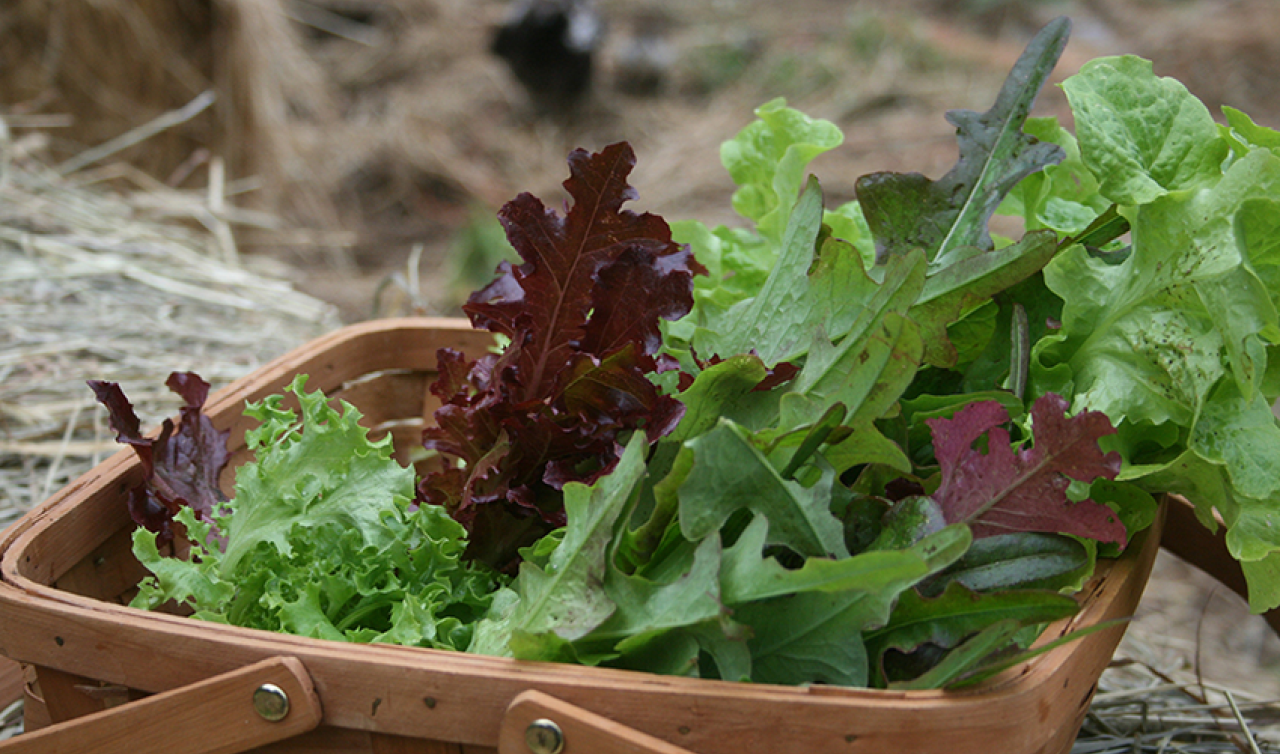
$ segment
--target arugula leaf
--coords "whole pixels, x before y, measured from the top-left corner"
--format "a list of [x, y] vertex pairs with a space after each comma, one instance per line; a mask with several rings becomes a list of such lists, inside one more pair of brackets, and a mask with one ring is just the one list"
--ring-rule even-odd
[[524, 261], [520, 266], [502, 265], [496, 280], [472, 296], [464, 308], [474, 325], [505, 335], [511, 342], [501, 355], [469, 363], [446, 351], [441, 354], [440, 378], [431, 388], [445, 404], [436, 412], [437, 426], [424, 430], [424, 445], [460, 462], [425, 478], [419, 488], [423, 500], [445, 506], [470, 532], [469, 556], [501, 568], [514, 568], [517, 549], [566, 522], [558, 492], [569, 481], [591, 482], [613, 470], [622, 451], [619, 436], [640, 428], [655, 442], [676, 427], [684, 406], [661, 392], [647, 376], [665, 367], [655, 357], [661, 345], [660, 321], [681, 318], [692, 306], [692, 276], [702, 270], [687, 248], [675, 244], [662, 218], [620, 208], [637, 195], [625, 181], [635, 162], [630, 146], [621, 142], [592, 155], [578, 149], [569, 157], [570, 177], [564, 184], [574, 202], [563, 219], [529, 194], [521, 194], [499, 213], [509, 239]]
[[123, 391], [117, 383], [94, 380], [87, 381], [98, 401], [108, 410], [109, 424], [117, 434], [116, 440], [131, 447], [142, 465], [144, 480], [130, 490], [127, 503], [131, 516], [136, 523], [157, 534], [159, 545], [172, 541], [173, 534], [171, 521], [176, 513], [184, 507], [192, 509], [201, 517], [208, 517], [217, 505], [227, 499], [219, 485], [219, 479], [230, 458], [227, 446], [228, 431], [218, 431], [202, 410], [211, 386], [194, 372], [172, 372], [165, 385], [185, 400], [180, 410], [180, 421], [176, 428], [171, 419], [165, 419], [158, 437], [149, 438], [142, 435], [140, 422]]
[[739, 303], [711, 320], [695, 334], [693, 345], [699, 353], [727, 356], [754, 351], [770, 367], [780, 362], [803, 354], [810, 338], [810, 320], [817, 314], [820, 322], [834, 303], [825, 297], [819, 300], [810, 295], [809, 273], [812, 268], [822, 215], [822, 192], [815, 179], [810, 178], [804, 192], [789, 214], [785, 232], [780, 241], [781, 255], [756, 295]]
[[473, 645], [470, 651], [488, 654], [511, 655], [514, 641], [518, 636], [524, 658], [546, 658], [546, 645], [536, 639], [541, 635], [553, 634], [551, 647], [557, 647], [556, 637], [566, 642], [584, 637], [599, 626], [617, 609], [604, 588], [608, 549], [615, 527], [645, 471], [644, 458], [648, 442], [642, 433], [637, 433], [630, 441], [615, 470], [601, 477], [591, 486], [575, 482], [564, 485], [564, 501], [568, 523], [564, 536], [542, 565], [525, 559], [512, 586], [514, 597], [504, 600], [484, 622], [490, 625], [476, 630], [484, 641]]
[[[985, 593], [975, 592], [958, 582], [951, 582], [941, 595], [926, 597], [911, 589], [901, 595], [886, 625], [867, 632], [865, 638], [871, 655], [878, 664], [890, 649], [910, 653], [927, 644], [944, 649], [954, 649], [971, 637], [995, 625], [1024, 627], [1051, 622], [1074, 615], [1080, 609], [1074, 598], [1046, 590], [1017, 590]], [[1013, 637], [1010, 632], [1003, 642], [996, 642], [981, 655], [986, 656]]]
[[1062, 159], [1065, 152], [1054, 143], [1037, 141], [1020, 130], [1035, 99], [1066, 44], [1071, 23], [1065, 18], [1050, 23], [1033, 39], [1015, 65], [991, 109], [984, 113], [962, 110], [949, 112], [947, 119], [957, 127], [961, 158], [948, 173], [935, 182], [919, 174], [874, 173], [858, 179], [856, 189], [870, 229], [875, 236], [877, 263], [922, 248], [931, 264], [925, 289], [911, 314], [925, 332], [925, 363], [948, 368], [955, 365], [959, 356], [945, 329], [998, 292], [1039, 271], [1056, 252], [1056, 236], [1045, 231], [1032, 231], [1016, 244], [996, 250], [988, 229], [990, 219], [1005, 197], [1020, 180]]
[[860, 632], [885, 623], [899, 593], [951, 563], [965, 551], [972, 539], [966, 526], [949, 526], [902, 550], [869, 552], [841, 559], [810, 558], [798, 569], [788, 570], [771, 557], [763, 557], [769, 524], [765, 516], [756, 516], [725, 554], [722, 569], [722, 598], [732, 607], [734, 620], [750, 628], [751, 634], [747, 644], [751, 660], [750, 679], [757, 682], [798, 684], [818, 682], [866, 685], [869, 668]]
[[865, 271], [861, 255], [848, 243], [823, 233], [822, 190], [812, 176], [789, 216], [777, 261], [756, 293], [721, 312], [712, 310], [704, 313], [705, 321], [694, 333], [693, 346], [700, 353], [727, 356], [750, 352], [757, 353], [767, 366], [798, 359], [808, 352], [815, 328], [820, 328], [831, 341], [838, 342], [848, 333], [869, 329], [888, 301], [904, 289], [912, 302], [918, 295], [919, 282], [881, 285]]
[[748, 430], [723, 417], [715, 429], [686, 443], [694, 455], [694, 466], [679, 490], [679, 522], [686, 539], [697, 541], [721, 529], [732, 514], [744, 508], [764, 515], [769, 518], [772, 542], [786, 546], [803, 555], [848, 556], [843, 540], [843, 525], [831, 512], [831, 496], [834, 474], [830, 473], [810, 489], [784, 478], [755, 443]]
[[893, 595], [951, 564], [965, 552], [972, 540], [968, 528], [961, 526], [945, 527], [899, 549], [870, 551], [847, 557], [834, 559], [810, 556], [800, 568], [786, 569], [774, 557], [763, 557], [771, 526], [766, 516], [757, 515], [725, 554], [721, 574], [721, 589], [725, 604], [736, 605], [801, 592], [845, 592], [856, 590]]
[[[718, 536], [711, 536], [697, 544], [683, 541], [663, 559], [661, 566], [642, 575], [623, 573], [609, 560], [603, 588], [616, 608], [610, 616], [587, 635], [569, 642], [550, 632], [535, 637], [517, 634], [512, 643], [515, 657], [536, 660], [553, 652], [572, 655], [576, 662], [651, 669], [654, 663], [669, 667], [669, 673], [690, 674], [696, 670], [699, 648], [722, 624], [728, 626], [727, 613], [719, 598], [720, 542]], [[659, 645], [673, 645], [664, 652]]]
[[[1114, 451], [1104, 454], [1098, 446], [1099, 439], [1116, 431], [1103, 413], [1086, 412], [1073, 417], [1066, 416], [1066, 399], [1049, 393], [1037, 399], [1031, 410], [1034, 433], [1034, 446], [1013, 451], [1008, 431], [999, 426], [1008, 420], [1008, 413], [996, 401], [968, 404], [950, 419], [934, 419], [927, 421], [934, 434], [934, 447], [942, 471], [940, 487], [933, 495], [948, 522], [969, 522], [976, 538], [1014, 531], [1060, 532], [1123, 545], [1126, 540], [1125, 528], [1110, 508], [1087, 499], [1072, 503], [1065, 494], [1071, 479], [1092, 483], [1095, 478], [1114, 479], [1120, 470], [1120, 455]], [[974, 449], [974, 443], [986, 435], [986, 452]]]
[[843, 403], [850, 413], [849, 423], [866, 425], [882, 416], [896, 401], [915, 375], [920, 363], [923, 346], [917, 326], [903, 315], [918, 297], [925, 279], [923, 257], [917, 253], [893, 260], [886, 265], [881, 283], [863, 292], [856, 316], [837, 344], [833, 335], [822, 329], [815, 330], [805, 364], [781, 400], [781, 429], [788, 430], [815, 421], [834, 403]]

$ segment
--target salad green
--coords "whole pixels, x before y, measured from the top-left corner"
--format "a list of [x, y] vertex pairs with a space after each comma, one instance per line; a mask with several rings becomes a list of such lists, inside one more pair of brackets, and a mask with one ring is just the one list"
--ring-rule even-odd
[[[185, 604], [200, 618], [324, 638], [388, 642], [741, 681], [918, 687], [973, 681], [1028, 646], [1044, 624], [1070, 615], [1098, 557], [1114, 555], [1156, 516], [1156, 493], [1185, 493], [1209, 528], [1222, 516], [1231, 553], [1244, 564], [1254, 611], [1280, 606], [1280, 427], [1270, 408], [1280, 393], [1280, 134], [1228, 108], [1223, 126], [1184, 88], [1133, 56], [1095, 60], [1065, 82], [1076, 132], [1028, 113], [1066, 43], [1070, 23], [1059, 19], [1034, 38], [987, 112], [953, 111], [960, 159], [943, 178], [881, 172], [858, 179], [858, 201], [829, 210], [808, 162], [841, 141], [836, 127], [772, 101], [721, 151], [744, 227], [711, 227], [625, 211], [634, 156], [625, 144], [570, 155], [570, 207], [563, 217], [524, 193], [499, 214], [522, 263], [508, 265], [464, 307], [474, 324], [506, 336], [505, 350], [474, 361], [443, 349], [435, 392], [443, 404], [424, 439], [444, 467], [419, 479], [391, 459], [387, 440], [370, 443], [352, 406], [337, 412], [296, 380], [301, 420], [274, 398], [248, 409], [263, 425], [248, 437], [257, 458], [239, 470], [232, 500], [172, 492], [183, 465], [139, 439], [122, 394], [111, 400], [113, 427], [155, 464], [130, 506], [150, 514], [134, 538], [138, 559], [152, 571], [134, 605]], [[187, 560], [160, 554], [166, 516], [184, 526], [193, 548]], [[994, 236], [989, 223], [996, 212], [1022, 219], [1022, 238]], [[167, 441], [183, 446], [202, 399]]]

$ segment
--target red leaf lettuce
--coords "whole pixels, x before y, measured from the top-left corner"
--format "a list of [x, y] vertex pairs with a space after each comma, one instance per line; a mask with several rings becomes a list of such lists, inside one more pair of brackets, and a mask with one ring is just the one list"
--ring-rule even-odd
[[642, 428], [652, 443], [671, 431], [684, 413], [681, 403], [661, 393], [646, 375], [672, 367], [656, 356], [661, 345], [660, 319], [676, 320], [692, 308], [693, 275], [704, 272], [687, 247], [673, 243], [667, 223], [659, 216], [620, 209], [637, 194], [625, 181], [636, 160], [628, 143], [618, 143], [595, 155], [578, 149], [569, 156], [570, 178], [563, 184], [574, 202], [562, 217], [527, 192], [520, 195], [498, 213], [509, 240], [524, 261], [516, 266], [503, 262], [494, 281], [471, 296], [464, 309], [474, 326], [504, 335], [511, 343], [500, 355], [490, 355], [473, 362], [447, 348], [439, 352], [439, 377], [431, 389], [445, 404], [434, 413], [438, 425], [424, 431], [424, 446], [458, 461], [424, 478], [419, 488], [421, 500], [445, 506], [470, 532], [469, 556], [503, 569], [513, 564], [518, 549], [566, 522], [560, 492], [567, 481], [590, 483], [614, 468], [622, 452], [621, 435]]
[[[1106, 414], [1089, 410], [1072, 417], [1066, 416], [1067, 400], [1055, 394], [1046, 394], [1037, 399], [1031, 410], [1035, 445], [1013, 450], [1008, 431], [1000, 426], [1010, 420], [1006, 409], [996, 401], [972, 402], [949, 419], [927, 419], [933, 435], [935, 453], [941, 469], [941, 484], [934, 496], [947, 523], [969, 522], [975, 538], [1017, 531], [1059, 532], [1125, 545], [1126, 529], [1111, 508], [1089, 499], [1072, 503], [1065, 494], [1072, 479], [1091, 483], [1096, 478], [1114, 479], [1120, 470], [1121, 458], [1115, 451], [1104, 454], [1098, 445], [1099, 438], [1116, 432]], [[987, 442], [986, 452], [973, 446], [985, 433]]]
[[95, 380], [87, 381], [99, 401], [108, 410], [110, 427], [117, 432], [117, 442], [130, 445], [141, 462], [145, 476], [143, 481], [129, 491], [128, 506], [133, 521], [158, 534], [157, 543], [164, 544], [172, 539], [172, 518], [184, 506], [192, 508], [198, 518], [208, 519], [215, 506], [227, 500], [217, 482], [229, 459], [227, 447], [228, 432], [217, 430], [202, 410], [208, 396], [210, 385], [193, 372], [172, 372], [165, 384], [186, 402], [180, 409], [180, 421], [176, 428], [172, 420], [165, 418], [159, 435], [153, 438], [143, 436], [138, 417], [118, 383]]

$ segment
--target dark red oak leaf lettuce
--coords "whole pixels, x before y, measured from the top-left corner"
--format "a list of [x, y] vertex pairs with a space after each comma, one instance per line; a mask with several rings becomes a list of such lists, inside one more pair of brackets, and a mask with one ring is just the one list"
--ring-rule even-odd
[[424, 431], [424, 445], [457, 461], [423, 479], [419, 489], [423, 501], [443, 505], [469, 530], [469, 556], [503, 569], [514, 564], [518, 549], [566, 522], [559, 492], [568, 481], [590, 483], [613, 468], [621, 454], [620, 435], [643, 429], [652, 443], [672, 430], [684, 412], [682, 404], [657, 389], [647, 375], [669, 367], [656, 356], [661, 343], [660, 319], [676, 320], [692, 308], [693, 275], [704, 272], [687, 247], [673, 243], [667, 224], [660, 216], [621, 209], [637, 193], [625, 181], [636, 161], [629, 145], [621, 142], [594, 154], [578, 149], [569, 156], [570, 178], [563, 183], [574, 203], [562, 217], [527, 192], [502, 208], [498, 218], [524, 263], [500, 265], [497, 279], [471, 296], [464, 309], [474, 326], [505, 335], [511, 343], [502, 353], [471, 362], [449, 348], [440, 350], [438, 379], [431, 388], [444, 404], [435, 414], [437, 425]]
[[[1007, 411], [996, 401], [971, 403], [949, 419], [931, 419], [926, 422], [932, 430], [935, 454], [941, 469], [941, 485], [933, 496], [948, 523], [969, 522], [975, 538], [1018, 531], [1066, 533], [1125, 546], [1126, 529], [1111, 509], [1090, 499], [1072, 503], [1065, 494], [1072, 479], [1087, 482], [1100, 478], [1114, 479], [1120, 471], [1121, 457], [1117, 452], [1102, 453], [1097, 440], [1116, 431], [1102, 412], [1086, 411], [1068, 418], [1066, 400], [1055, 394], [1047, 394], [1036, 400], [1031, 411], [1035, 444], [1015, 450], [1011, 447], [1009, 432], [1001, 426], [1010, 420]], [[985, 433], [988, 442], [985, 451], [974, 446]]]
[[110, 427], [117, 433], [116, 441], [131, 446], [143, 466], [144, 480], [129, 491], [128, 506], [133, 521], [158, 534], [157, 543], [164, 544], [172, 539], [172, 518], [184, 506], [192, 508], [198, 516], [207, 518], [217, 504], [227, 499], [219, 487], [218, 480], [229, 459], [227, 444], [228, 432], [217, 430], [202, 410], [208, 396], [209, 384], [193, 372], [172, 372], [165, 384], [186, 402], [180, 409], [180, 421], [176, 428], [171, 419], [165, 419], [159, 434], [153, 438], [144, 436], [133, 407], [117, 383], [97, 380], [87, 381], [99, 402], [108, 409]]

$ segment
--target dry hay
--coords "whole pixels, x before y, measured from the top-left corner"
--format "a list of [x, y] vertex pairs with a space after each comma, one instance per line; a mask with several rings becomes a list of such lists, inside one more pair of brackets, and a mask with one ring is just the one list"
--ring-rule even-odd
[[1077, 740], [1071, 750], [1072, 754], [1142, 754], [1146, 752], [1192, 754], [1251, 754], [1280, 751], [1280, 702], [1274, 696], [1243, 690], [1230, 683], [1205, 682], [1195, 667], [1185, 664], [1186, 655], [1171, 659], [1150, 642], [1151, 634], [1130, 630], [1109, 667], [1103, 674]]
[[[145, 426], [154, 426], [180, 404], [161, 384], [171, 370], [195, 370], [218, 388], [292, 347], [339, 325], [331, 307], [253, 269], [237, 253], [233, 229], [247, 225], [271, 226], [271, 218], [230, 207], [219, 196], [168, 189], [124, 169], [60, 175], [25, 153], [40, 140], [29, 138], [19, 142], [0, 142], [0, 528], [117, 448], [84, 381], [91, 378], [119, 381], [134, 401]], [[121, 171], [148, 185], [147, 190], [111, 191], [95, 182]]]
[[0, 110], [11, 126], [60, 124], [50, 150], [55, 161], [82, 154], [86, 148], [107, 142], [145, 122], [184, 105], [209, 92], [217, 99], [209, 110], [117, 156], [160, 180], [179, 186], [198, 180], [197, 167], [220, 158], [234, 178], [255, 177], [263, 182], [256, 198], [267, 209], [284, 208], [313, 224], [329, 224], [333, 212], [323, 191], [316, 191], [294, 131], [325, 124], [333, 113], [320, 71], [303, 50], [295, 25], [282, 13], [279, 0], [97, 0], [93, 2], [49, 2], [45, 0], [12, 0], [0, 5]]

